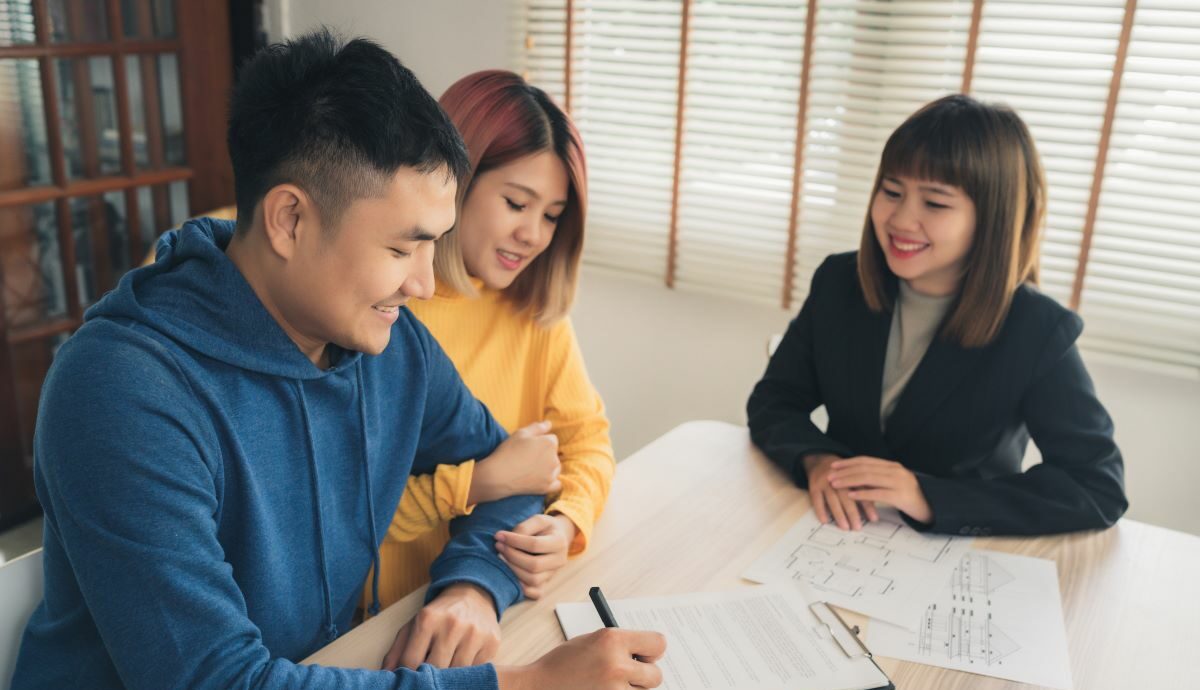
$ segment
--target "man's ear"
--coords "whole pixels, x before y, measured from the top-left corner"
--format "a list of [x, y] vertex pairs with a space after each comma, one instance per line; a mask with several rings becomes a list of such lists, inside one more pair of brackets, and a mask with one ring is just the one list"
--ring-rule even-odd
[[263, 216], [263, 226], [267, 243], [278, 256], [286, 261], [291, 259], [295, 255], [302, 230], [314, 224], [317, 218], [316, 211], [311, 199], [302, 189], [292, 184], [281, 184], [269, 189], [260, 204]]

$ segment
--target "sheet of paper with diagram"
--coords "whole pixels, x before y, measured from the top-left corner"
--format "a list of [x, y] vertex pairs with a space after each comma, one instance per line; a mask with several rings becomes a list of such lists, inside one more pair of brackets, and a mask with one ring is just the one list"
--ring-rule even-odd
[[743, 578], [762, 583], [796, 581], [811, 601], [822, 601], [905, 627], [915, 626], [925, 606], [941, 589], [961, 557], [970, 547], [971, 540], [941, 535], [924, 535], [910, 528], [894, 509], [879, 508], [879, 520], [867, 523], [860, 532], [842, 530], [834, 524], [824, 524], [810, 511], [742, 574]]
[[991, 551], [971, 550], [964, 554], [937, 596], [922, 602], [922, 610], [917, 619], [915, 631], [872, 620], [868, 626], [867, 641], [873, 654], [1067, 690], [1071, 687], [1071, 672], [1055, 562]]

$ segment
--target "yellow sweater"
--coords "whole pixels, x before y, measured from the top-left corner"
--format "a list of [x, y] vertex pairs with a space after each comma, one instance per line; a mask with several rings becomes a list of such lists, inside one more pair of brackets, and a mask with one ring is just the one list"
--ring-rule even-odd
[[[547, 328], [538, 325], [528, 316], [515, 314], [499, 292], [485, 289], [473, 280], [481, 296], [468, 299], [440, 287], [432, 300], [408, 304], [416, 316], [427, 326], [455, 364], [470, 391], [487, 406], [498, 422], [510, 432], [543, 419], [550, 421], [559, 442], [562, 490], [557, 496], [548, 497], [546, 511], [564, 514], [578, 529], [570, 550], [571, 556], [584, 551], [607, 498], [615, 465], [603, 403], [590, 381], [569, 318]], [[381, 548], [380, 601], [386, 607], [428, 581], [430, 566], [449, 539], [447, 520], [470, 511], [466, 501], [474, 462], [456, 466], [440, 466], [434, 475], [412, 476]]]

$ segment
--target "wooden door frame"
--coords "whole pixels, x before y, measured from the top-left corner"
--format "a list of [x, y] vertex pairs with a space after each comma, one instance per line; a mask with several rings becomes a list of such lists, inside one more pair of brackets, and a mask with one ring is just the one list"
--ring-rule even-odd
[[[33, 499], [31, 478], [21, 463], [33, 450], [25, 446], [20, 411], [37, 408], [21, 398], [12, 347], [72, 332], [82, 323], [83, 307], [75, 274], [76, 250], [70, 200], [81, 197], [94, 199], [105, 193], [124, 192], [130, 268], [139, 265], [147, 249], [142, 243], [138, 189], [151, 188], [154, 201], [154, 227], [159, 233], [169, 225], [169, 201], [165, 185], [182, 181], [188, 182], [189, 216], [234, 203], [233, 176], [225, 142], [228, 96], [234, 79], [229, 4], [223, 0], [210, 1], [174, 0], [175, 34], [174, 39], [125, 37], [121, 0], [104, 0], [110, 34], [109, 41], [51, 43], [49, 33], [49, 0], [31, 0], [36, 33], [34, 44], [0, 47], [0, 59], [23, 58], [38, 61], [52, 182], [48, 184], [0, 192], [0, 209], [54, 203], [57, 213], [57, 234], [67, 308], [66, 315], [12, 328], [0, 302], [0, 506], [7, 508], [27, 494]], [[55, 61], [62, 58], [84, 58], [101, 55], [111, 58], [120, 145], [120, 173], [96, 177], [95, 161], [89, 159], [85, 178], [68, 180]], [[177, 54], [186, 165], [173, 167], [163, 166], [163, 128], [154, 122], [158, 108], [155, 60], [160, 53]], [[152, 155], [149, 169], [137, 169], [126, 56], [141, 57], [142, 104], [147, 110], [146, 132]], [[148, 3], [138, 2], [140, 36], [150, 36]], [[27, 516], [29, 510], [0, 511], [0, 529]], [[103, 275], [102, 288], [112, 287], [114, 276]], [[79, 107], [86, 112], [90, 105], [84, 98]], [[94, 122], [80, 122], [86, 131]], [[78, 23], [80, 12], [71, 17]]]

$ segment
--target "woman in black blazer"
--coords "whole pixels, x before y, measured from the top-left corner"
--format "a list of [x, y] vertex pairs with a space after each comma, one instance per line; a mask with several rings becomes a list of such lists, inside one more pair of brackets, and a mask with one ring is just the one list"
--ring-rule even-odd
[[[1112, 421], [1098, 399], [1074, 342], [1082, 331], [1082, 319], [1036, 289], [1038, 247], [1046, 193], [1041, 166], [1027, 127], [1010, 109], [982, 104], [966, 96], [950, 96], [929, 104], [908, 119], [886, 143], [859, 251], [829, 257], [814, 274], [810, 293], [747, 402], [752, 441], [810, 494], [819, 519], [855, 529], [876, 516], [874, 501], [896, 506], [915, 528], [962, 535], [1045, 534], [1111, 526], [1126, 510], [1122, 457], [1113, 440]], [[1031, 436], [1044, 460], [1022, 473], [1021, 462]], [[810, 412], [824, 404], [830, 421], [824, 433], [812, 423]]]

